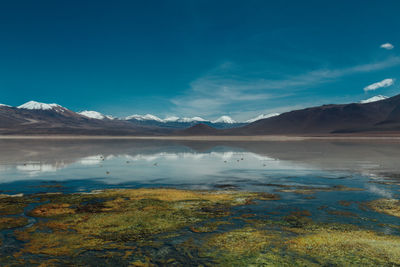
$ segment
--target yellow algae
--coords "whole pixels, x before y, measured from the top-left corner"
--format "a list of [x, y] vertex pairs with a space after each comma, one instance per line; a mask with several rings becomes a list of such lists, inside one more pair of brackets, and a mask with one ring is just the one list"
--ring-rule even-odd
[[28, 224], [28, 222], [27, 218], [21, 217], [0, 217], [0, 230], [15, 228], [17, 227], [21, 227]]
[[203, 255], [214, 259], [214, 265], [223, 266], [317, 266], [316, 264], [304, 258], [297, 255], [290, 255], [284, 252], [280, 246], [286, 238], [279, 231], [263, 230], [249, 226], [246, 227], [215, 235], [214, 235], [207, 239], [203, 249], [204, 250]]
[[360, 188], [346, 187], [348, 186], [340, 185], [334, 185], [336, 186], [328, 187], [315, 187], [303, 186], [299, 186], [292, 188], [277, 189], [276, 192], [293, 193], [297, 194], [308, 195], [313, 194], [317, 192], [322, 192], [343, 191], [364, 191], [364, 189]]
[[354, 217], [358, 217], [358, 215], [352, 212], [339, 210], [328, 210], [327, 213], [333, 215], [337, 216]]
[[0, 197], [0, 215], [11, 215], [18, 214], [23, 212], [28, 203], [26, 202], [24, 198], [20, 197]]
[[213, 232], [217, 230], [220, 225], [224, 225], [231, 224], [233, 223], [226, 221], [214, 221], [216, 222], [211, 222], [198, 226], [191, 226], [190, 229], [192, 232], [199, 233]]
[[[24, 253], [53, 255], [54, 256], [78, 254], [86, 250], [103, 250], [113, 248], [125, 249], [125, 242], [136, 241], [149, 241], [155, 234], [168, 233], [194, 224], [209, 218], [213, 218], [227, 215], [232, 206], [246, 204], [249, 200], [258, 198], [264, 200], [277, 198], [272, 194], [266, 194], [229, 191], [220, 192], [216, 191], [195, 191], [171, 189], [124, 189], [122, 190], [108, 190], [91, 195], [81, 194], [51, 196], [49, 203], [38, 206], [30, 212], [31, 216], [48, 218], [48, 220], [39, 222], [32, 227], [15, 232], [16, 237], [24, 242], [23, 249]], [[209, 229], [216, 228], [219, 224], [209, 225]], [[46, 199], [46, 195], [41, 197]]]
[[262, 224], [257, 224], [219, 234], [213, 235], [207, 239], [203, 248], [206, 256], [214, 258], [216, 265], [225, 266], [396, 266], [400, 264], [400, 237], [379, 234], [372, 231], [358, 229], [354, 226], [343, 224], [315, 224], [310, 220], [307, 225], [301, 227], [295, 226], [283, 227], [279, 230], [268, 230], [260, 228]]
[[353, 202], [354, 201], [341, 200], [337, 202], [339, 203], [338, 204], [342, 205], [340, 206], [349, 207]]
[[371, 266], [375, 265], [386, 266], [400, 265], [400, 237], [394, 236], [379, 235], [375, 232], [363, 230], [345, 231], [326, 229], [322, 229], [305, 235], [299, 236], [286, 242], [288, 249], [296, 252], [302, 255], [307, 255], [312, 257], [322, 265], [330, 265], [347, 266], [351, 265], [358, 266]]
[[38, 264], [38, 267], [47, 267], [60, 266], [61, 264], [61, 262], [59, 260], [55, 259], [48, 259], [50, 260], [45, 260], [40, 262], [40, 264]]
[[[84, 250], [90, 249], [95, 250], [103, 247], [106, 243], [100, 239], [88, 237], [88, 236], [83, 237], [76, 234], [72, 234], [67, 232], [60, 232], [56, 231], [51, 234], [45, 233], [36, 232], [29, 235], [27, 242], [22, 250], [22, 251], [26, 253], [37, 254], [45, 254], [55, 256], [71, 255], [72, 256]], [[21, 235], [17, 236], [21, 239]]]
[[276, 240], [280, 238], [279, 233], [262, 230], [259, 230], [255, 228], [251, 227], [243, 227], [245, 228], [238, 229], [223, 233], [212, 236], [207, 242], [207, 246], [213, 247], [226, 252], [237, 254], [250, 254], [259, 251], [269, 245]]
[[151, 267], [155, 266], [155, 265], [148, 262], [136, 261], [131, 263], [130, 263], [129, 267]]
[[66, 204], [62, 203], [63, 204], [48, 204], [42, 205], [34, 209], [30, 212], [30, 215], [36, 217], [50, 217], [54, 216], [70, 214], [75, 213], [74, 209], [69, 208], [72, 206], [70, 204]]
[[394, 216], [399, 217], [400, 217], [400, 200], [396, 199], [380, 199], [372, 201], [366, 203], [366, 206], [377, 212], [383, 213]]
[[[165, 264], [183, 264], [193, 260], [197, 265], [244, 266], [317, 266], [326, 265], [339, 266], [400, 265], [400, 237], [394, 236], [380, 235], [372, 231], [362, 230], [355, 226], [343, 224], [326, 224], [313, 222], [309, 210], [294, 210], [279, 218], [263, 217], [246, 210], [241, 217], [224, 217], [233, 212], [233, 206], [252, 204], [257, 200], [276, 200], [279, 196], [272, 194], [231, 191], [195, 191], [161, 188], [163, 189], [138, 189], [106, 190], [93, 194], [41, 195], [40, 197], [45, 203], [34, 208], [29, 214], [39, 219], [33, 226], [14, 231], [15, 237], [22, 242], [22, 249], [13, 253], [14, 259], [28, 261], [37, 256], [62, 260], [66, 264], [76, 264], [75, 259], [85, 260], [87, 255], [112, 262], [116, 259], [131, 266], [154, 266]], [[398, 202], [391, 200], [380, 200], [373, 203], [375, 208], [395, 210]], [[176, 245], [166, 244], [163, 239], [178, 236]], [[193, 242], [186, 242], [192, 238]]]
[[150, 199], [156, 199], [162, 201], [166, 201], [171, 202], [176, 201], [180, 201], [201, 200], [214, 202], [225, 201], [233, 201], [244, 202], [248, 198], [254, 198], [262, 200], [270, 200], [277, 199], [277, 195], [273, 194], [259, 193], [246, 192], [228, 191], [201, 191], [189, 190], [169, 189], [164, 188], [160, 189], [130, 189], [108, 190], [104, 191], [101, 195], [108, 196], [120, 196], [127, 197], [131, 200]]

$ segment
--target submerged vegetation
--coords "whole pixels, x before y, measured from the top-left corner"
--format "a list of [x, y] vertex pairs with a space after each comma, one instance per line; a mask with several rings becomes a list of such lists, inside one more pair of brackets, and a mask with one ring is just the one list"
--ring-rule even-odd
[[277, 189], [276, 191], [278, 192], [291, 193], [307, 195], [312, 194], [319, 192], [343, 191], [362, 191], [365, 189], [360, 188], [346, 187], [348, 186], [340, 185], [336, 185], [329, 187], [322, 187], [302, 186], [291, 186], [287, 185], [282, 189]]
[[400, 217], [400, 200], [396, 199], [380, 199], [369, 202], [365, 205], [375, 211], [398, 217]]
[[0, 195], [0, 215], [12, 215], [22, 213], [27, 205], [30, 201], [28, 201], [20, 196], [14, 196]]
[[[312, 221], [306, 211], [292, 213], [279, 221], [255, 221], [249, 226], [212, 236], [207, 241], [205, 247], [209, 256], [213, 256], [218, 264], [222, 266], [376, 266], [396, 266], [400, 264], [400, 237], [380, 234], [375, 232], [361, 229], [353, 225], [325, 223], [316, 223]], [[277, 224], [281, 227], [276, 228]]]
[[[130, 189], [95, 191], [90, 193], [68, 194], [37, 194], [29, 196], [5, 197], [0, 198], [0, 230], [7, 231], [0, 242], [15, 246], [9, 254], [1, 252], [0, 259], [6, 266], [27, 265], [61, 266], [65, 265], [90, 266], [106, 265], [123, 266], [191, 265], [208, 266], [214, 265], [227, 266], [361, 266], [389, 266], [400, 265], [400, 237], [396, 235], [386, 235], [351, 224], [325, 223], [314, 221], [312, 212], [305, 210], [289, 210], [278, 215], [273, 212], [252, 212], [252, 208], [261, 203], [271, 204], [280, 197], [275, 194], [235, 191], [203, 191], [170, 189]], [[397, 200], [380, 199], [368, 203], [368, 207], [377, 211], [396, 216], [399, 215], [399, 204]], [[330, 211], [335, 215], [353, 215], [348, 212]], [[342, 201], [341, 205], [348, 208], [349, 203]]]
[[0, 217], [0, 230], [9, 229], [20, 227], [24, 226], [28, 224], [28, 222], [27, 218], [21, 217]]
[[348, 265], [361, 266], [395, 266], [400, 264], [400, 237], [394, 236], [380, 235], [371, 231], [359, 230], [340, 230], [322, 228], [305, 235], [297, 237], [287, 242], [288, 249], [296, 252], [301, 255], [311, 257], [321, 265], [331, 265], [344, 266]]

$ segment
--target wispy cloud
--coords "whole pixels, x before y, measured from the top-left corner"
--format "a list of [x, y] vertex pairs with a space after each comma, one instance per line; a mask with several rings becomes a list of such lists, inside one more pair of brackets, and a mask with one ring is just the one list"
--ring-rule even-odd
[[[267, 79], [244, 71], [234, 64], [230, 63], [225, 63], [210, 71], [190, 84], [190, 88], [183, 94], [171, 100], [175, 107], [174, 112], [180, 114], [205, 116], [210, 117], [224, 114], [231, 115], [243, 113], [257, 113], [257, 111], [264, 112], [267, 107], [267, 103], [277, 99], [292, 96], [302, 90], [317, 86], [326, 83], [332, 82], [342, 77], [360, 73], [365, 73], [384, 69], [395, 66], [400, 65], [400, 57], [391, 57], [383, 61], [352, 66], [347, 68], [337, 69], [320, 69], [311, 71], [296, 75], [288, 76], [281, 79]], [[268, 110], [274, 112], [280, 112], [273, 110]]]
[[383, 87], [388, 87], [393, 85], [395, 81], [394, 79], [388, 78], [390, 79], [385, 79], [379, 82], [374, 83], [369, 85], [363, 88], [365, 92], [369, 91], [373, 91]]
[[380, 46], [380, 47], [384, 49], [390, 50], [394, 48], [394, 46], [390, 43], [385, 43]]

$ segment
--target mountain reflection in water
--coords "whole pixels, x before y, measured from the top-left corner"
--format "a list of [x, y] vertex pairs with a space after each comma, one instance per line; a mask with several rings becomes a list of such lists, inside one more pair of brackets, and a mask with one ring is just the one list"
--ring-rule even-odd
[[[274, 183], [281, 184], [314, 186], [321, 185], [326, 186], [328, 182], [319, 178], [338, 179], [348, 178], [345, 183], [362, 183], [363, 187], [371, 186], [370, 180], [380, 181], [388, 178], [393, 179], [399, 178], [400, 168], [396, 159], [400, 158], [400, 144], [384, 142], [333, 142], [317, 141], [273, 142], [191, 142], [112, 140], [52, 140], [48, 141], [34, 140], [0, 140], [0, 181], [3, 190], [30, 192], [34, 190], [32, 184], [47, 182], [62, 182], [71, 191], [78, 190], [82, 191], [112, 186], [116, 187], [167, 186], [210, 189], [228, 187], [240, 189], [263, 190], [267, 189], [256, 185]], [[375, 188], [375, 192], [382, 195], [386, 194], [383, 189]], [[30, 185], [29, 189], [18, 186], [22, 184]], [[77, 181], [81, 181], [79, 185], [71, 186]]]

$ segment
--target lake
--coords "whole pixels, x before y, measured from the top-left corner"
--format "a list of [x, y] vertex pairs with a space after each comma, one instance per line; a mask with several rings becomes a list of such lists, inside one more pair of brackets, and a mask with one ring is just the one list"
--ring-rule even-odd
[[[248, 192], [265, 193], [279, 197], [272, 201], [256, 201], [247, 205], [233, 207], [228, 221], [251, 213], [253, 219], [261, 219], [268, 214], [269, 220], [279, 220], [288, 215], [306, 211], [306, 217], [316, 223], [333, 223], [348, 224], [392, 236], [397, 236], [400, 232], [400, 218], [370, 207], [365, 204], [381, 199], [398, 199], [400, 191], [400, 143], [394, 142], [350, 141], [235, 142], [204, 142], [144, 140], [0, 140], [0, 193], [6, 195], [24, 194], [28, 196], [46, 193], [88, 193], [94, 190], [113, 189], [132, 189], [155, 188], [220, 192]], [[12, 249], [18, 249], [24, 246], [24, 242], [17, 242], [11, 229], [2, 230], [3, 247], [1, 251], [4, 255]], [[165, 256], [165, 261], [172, 258], [181, 264], [185, 261], [183, 256], [176, 251]], [[215, 231], [220, 234], [243, 225], [243, 221]], [[141, 254], [152, 253], [150, 248], [144, 249]], [[181, 235], [193, 237], [193, 231]], [[207, 260], [196, 262], [207, 265]], [[169, 247], [177, 245], [170, 240]], [[99, 260], [93, 260], [92, 264], [99, 264]], [[31, 217], [26, 211], [23, 216]], [[153, 259], [152, 263], [162, 264]], [[24, 260], [33, 258], [25, 256]]]

